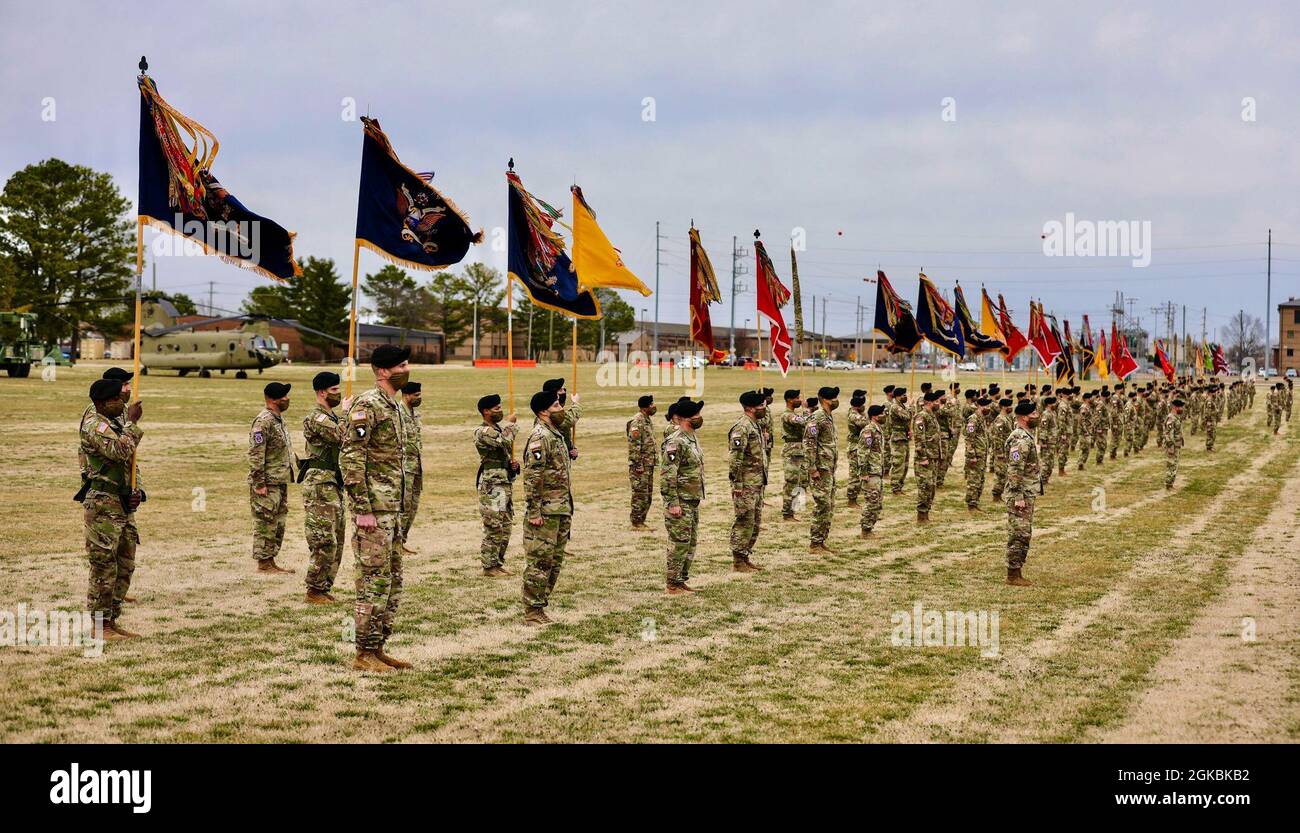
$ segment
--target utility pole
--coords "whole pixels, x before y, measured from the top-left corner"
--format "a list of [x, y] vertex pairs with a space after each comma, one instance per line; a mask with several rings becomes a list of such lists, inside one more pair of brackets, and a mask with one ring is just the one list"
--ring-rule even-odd
[[1188, 372], [1190, 368], [1190, 354], [1187, 350], [1186, 305], [1182, 305], [1182, 341], [1184, 356], [1184, 373]]
[[1268, 232], [1267, 255], [1267, 272], [1265, 324], [1264, 363], [1265, 378], [1267, 379], [1270, 366], [1271, 346], [1270, 347], [1271, 318], [1271, 228]]
[[532, 340], [533, 326], [533, 316], [535, 305], [530, 303], [529, 306], [528, 327], [527, 340], [527, 349], [526, 353], [529, 360], [533, 359], [533, 344]]
[[827, 298], [823, 294], [822, 301], [822, 354], [824, 362], [827, 353], [827, 335], [826, 331], [827, 303]]
[[209, 281], [208, 313], [210, 317], [215, 317], [213, 295], [214, 297], [214, 281]]
[[736, 356], [735, 329], [736, 295], [738, 291], [744, 291], [744, 285], [738, 285], [738, 276], [746, 274], [747, 270], [738, 260], [749, 253], [742, 247], [738, 246], [737, 237], [733, 235], [732, 260], [732, 284], [729, 345], [732, 356]]
[[474, 299], [472, 337], [472, 360], [477, 362], [479, 355], [478, 317], [478, 296], [476, 291]]
[[660, 242], [662, 238], [660, 231], [660, 222], [656, 220], [656, 229], [655, 233], [656, 239], [655, 285], [655, 305], [654, 303], [655, 319], [652, 350], [657, 352], [659, 345], [659, 298], [660, 276], [660, 257], [661, 251]]

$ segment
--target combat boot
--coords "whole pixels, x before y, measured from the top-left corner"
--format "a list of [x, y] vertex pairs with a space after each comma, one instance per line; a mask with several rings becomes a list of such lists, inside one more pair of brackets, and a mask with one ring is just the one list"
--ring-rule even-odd
[[412, 663], [392, 657], [386, 654], [382, 643], [379, 648], [375, 650], [374, 655], [378, 660], [387, 666], [396, 669], [408, 669], [412, 667]]
[[284, 574], [293, 574], [294, 570], [279, 567], [275, 562], [274, 558], [270, 558], [258, 562], [258, 571], [262, 572]]
[[122, 601], [128, 603], [134, 603], [137, 601], [135, 597], [127, 595], [123, 597]]
[[861, 506], [857, 498], [852, 498], [847, 501], [846, 505], [852, 507], [856, 507]]
[[756, 572], [759, 568], [749, 562], [746, 558], [736, 556], [733, 560], [733, 572]]
[[403, 553], [410, 555], [418, 554], [418, 551], [409, 547], [404, 541], [402, 547]]
[[334, 603], [332, 599], [324, 592], [309, 588], [306, 592], [305, 598], [305, 602], [309, 604], [320, 605], [326, 605]]
[[801, 522], [799, 518], [793, 514], [787, 515], [782, 515], [782, 522], [792, 523], [796, 523]]
[[977, 515], [981, 514], [983, 510], [977, 506], [967, 506], [968, 513], [972, 515]]
[[105, 642], [110, 641], [121, 641], [129, 638], [126, 634], [117, 630], [113, 622], [109, 620], [104, 620], [102, 627], [102, 632], [101, 637]]
[[353, 664], [353, 670], [365, 672], [385, 673], [393, 670], [378, 658], [373, 650], [358, 649]]
[[694, 593], [699, 592], [689, 586], [686, 582], [682, 582], [679, 586], [684, 591], [688, 593]]
[[650, 527], [643, 522], [634, 522], [631, 526], [631, 530], [639, 532], [650, 531]]
[[815, 543], [810, 546], [808, 551], [810, 554], [831, 555], [835, 555], [835, 552], [823, 543]]
[[504, 569], [498, 566], [483, 569], [483, 575], [486, 577], [504, 577], [509, 575]]
[[871, 530], [861, 530], [859, 538], [866, 539], [872, 537], [873, 533]]
[[544, 626], [552, 622], [541, 607], [528, 607], [524, 616], [524, 624], [528, 626]]
[[917, 524], [929, 524], [929, 512], [919, 511], [918, 509], [917, 516]]
[[106, 633], [110, 627], [118, 636], [128, 639], [140, 637], [140, 634], [129, 631], [114, 620], [110, 622], [106, 622], [104, 626]]
[[690, 592], [683, 583], [679, 583], [669, 582], [666, 586], [666, 595], [682, 595]]
[[1020, 568], [1008, 568], [1006, 584], [1014, 586], [1032, 586], [1032, 583], [1022, 576], [1022, 572]]

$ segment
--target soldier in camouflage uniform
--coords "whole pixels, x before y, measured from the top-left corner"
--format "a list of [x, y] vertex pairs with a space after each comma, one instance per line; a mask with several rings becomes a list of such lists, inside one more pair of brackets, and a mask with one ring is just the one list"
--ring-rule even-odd
[[344, 402], [339, 391], [340, 376], [324, 370], [312, 378], [316, 402], [303, 419], [305, 455], [299, 462], [298, 482], [303, 486], [305, 535], [309, 550], [309, 565], [306, 576], [306, 602], [312, 604], [330, 604], [338, 601], [331, 593], [341, 562], [345, 538], [346, 520], [339, 457], [343, 436], [343, 426], [334, 409], [341, 405], [345, 411], [352, 402]]
[[783, 472], [784, 476], [782, 510], [782, 516], [784, 521], [796, 521], [794, 506], [796, 496], [807, 495], [809, 484], [808, 468], [803, 439], [807, 417], [800, 412], [801, 398], [799, 390], [785, 390], [786, 409], [781, 418]]
[[1217, 425], [1220, 418], [1220, 409], [1217, 401], [1220, 389], [1219, 385], [1212, 385], [1210, 391], [1210, 397], [1204, 420], [1206, 441], [1205, 450], [1209, 453], [1213, 453], [1215, 449], [1215, 443], [1217, 435]]
[[1036, 405], [1027, 401], [1015, 407], [1016, 425], [1007, 441], [1008, 474], [1005, 495], [1008, 514], [1007, 583], [1016, 586], [1029, 586], [1030, 582], [1022, 577], [1022, 568], [1027, 557], [1032, 537], [1032, 526], [1036, 489], [1040, 482], [1041, 474], [1037, 445], [1032, 432], [1036, 426]]
[[567, 402], [567, 391], [563, 377], [546, 381], [543, 385], [542, 392], [555, 392], [562, 410], [559, 424], [555, 426], [564, 438], [571, 460], [578, 460], [578, 452], [574, 439], [574, 432], [578, 421], [582, 415], [582, 409], [579, 403], [579, 397], [576, 393], [571, 403]]
[[988, 438], [993, 476], [992, 499], [994, 503], [1002, 501], [1007, 473], [1006, 441], [1014, 427], [1013, 417], [1011, 411], [1013, 404], [1011, 399], [1004, 398], [998, 401], [999, 412], [990, 426]]
[[1124, 431], [1123, 409], [1125, 396], [1123, 383], [1117, 383], [1109, 402], [1109, 419], [1108, 423], [1109, 437], [1109, 458], [1116, 461]]
[[135, 567], [135, 552], [139, 539], [133, 516], [144, 496], [143, 489], [131, 487], [131, 471], [135, 453], [143, 433], [138, 423], [142, 415], [142, 405], [137, 401], [129, 405], [122, 399], [123, 379], [99, 379], [92, 384], [89, 392], [94, 410], [83, 418], [79, 431], [79, 453], [85, 460], [85, 471], [81, 488], [74, 499], [82, 502], [85, 543], [89, 567], [87, 609], [102, 620], [102, 639], [115, 640], [138, 636], [117, 623]]
[[883, 405], [881, 426], [884, 437], [884, 444], [882, 450], [882, 480], [889, 480], [891, 473], [891, 449], [889, 433], [887, 427], [889, 416], [895, 397], [895, 385], [888, 385], [884, 387], [885, 401]]
[[513, 523], [513, 504], [512, 483], [520, 470], [520, 463], [513, 457], [514, 441], [518, 429], [517, 416], [513, 413], [508, 416], [503, 413], [501, 397], [495, 393], [480, 398], [476, 405], [483, 422], [474, 431], [474, 444], [481, 461], [475, 480], [484, 532], [480, 552], [481, 565], [484, 576], [497, 578], [511, 575], [504, 565]]
[[[112, 380], [120, 383], [120, 398], [125, 407], [130, 405], [132, 394], [131, 380], [135, 374], [116, 367], [110, 367], [102, 373], [101, 379]], [[118, 560], [124, 563], [129, 560], [133, 566], [136, 539], [130, 536], [120, 538]], [[87, 456], [79, 449], [78, 453], [80, 474], [83, 482], [89, 478], [91, 473], [88, 469]], [[79, 427], [90, 416], [97, 411], [92, 401], [84, 410], [78, 423]], [[116, 417], [113, 421], [119, 432], [125, 429], [125, 415]], [[143, 493], [138, 466], [136, 472], [136, 487]], [[128, 603], [134, 603], [136, 599], [127, 595], [122, 600]]]
[[867, 410], [868, 421], [860, 433], [857, 443], [858, 449], [860, 478], [862, 482], [863, 506], [860, 518], [861, 537], [865, 538], [870, 536], [883, 508], [883, 475], [885, 459], [885, 446], [883, 426], [885, 407], [881, 405], [871, 405]]
[[[1060, 477], [1065, 477], [1070, 441], [1071, 424], [1073, 419], [1073, 415], [1068, 402], [1070, 388], [1058, 388], [1058, 398], [1056, 410], [1058, 422], [1056, 454], [1056, 463]], [[1068, 398], [1060, 399], [1061, 395]]]
[[1184, 443], [1182, 432], [1182, 416], [1184, 404], [1183, 399], [1174, 399], [1162, 429], [1162, 444], [1166, 453], [1166, 465], [1165, 488], [1172, 489], [1176, 478], [1180, 450]]
[[818, 393], [818, 408], [806, 425], [804, 433], [804, 450], [807, 458], [815, 507], [810, 530], [810, 553], [821, 554], [834, 554], [826, 545], [832, 519], [838, 451], [832, 411], [838, 407], [839, 387], [823, 386]]
[[1076, 469], [1085, 470], [1088, 459], [1091, 454], [1095, 415], [1093, 397], [1093, 391], [1082, 393], [1079, 411], [1077, 415], [1079, 461]]
[[673, 595], [695, 592], [687, 583], [698, 540], [699, 505], [705, 496], [702, 453], [694, 431], [704, 423], [700, 413], [704, 403], [688, 401], [677, 403], [678, 429], [664, 442], [661, 478], [661, 493], [665, 506], [665, 525], [668, 537], [666, 565], [666, 594]]
[[986, 418], [989, 407], [992, 403], [987, 397], [975, 400], [976, 409], [971, 412], [966, 422], [964, 436], [966, 493], [965, 498], [968, 511], [974, 513], [979, 512], [979, 504], [984, 489], [988, 458], [988, 446], [989, 432]]
[[530, 406], [537, 418], [526, 444], [523, 465], [524, 494], [526, 503], [523, 541], [527, 564], [523, 580], [524, 622], [531, 626], [545, 625], [551, 621], [545, 611], [563, 564], [574, 508], [571, 485], [572, 456], [559, 426], [566, 424], [564, 409], [558, 398], [558, 390], [544, 390], [531, 397]]
[[401, 390], [401, 412], [406, 421], [405, 426], [406, 448], [404, 454], [406, 465], [404, 488], [405, 502], [403, 508], [402, 548], [405, 553], [414, 554], [416, 551], [408, 546], [409, 532], [417, 513], [423, 482], [422, 457], [422, 427], [418, 411], [422, 401], [421, 383], [412, 381], [403, 386]]
[[774, 419], [772, 411], [772, 404], [775, 390], [767, 386], [761, 390], [765, 401], [764, 414], [758, 421], [759, 427], [762, 432], [764, 441], [766, 445], [766, 455], [769, 470], [772, 452], [775, 440], [774, 425]]
[[1055, 458], [1058, 442], [1057, 430], [1058, 426], [1056, 407], [1057, 400], [1053, 395], [1042, 398], [1043, 413], [1037, 429], [1038, 454], [1041, 460], [1041, 488], [1045, 489], [1049, 482], [1055, 466]]
[[288, 394], [292, 385], [273, 382], [264, 387], [265, 406], [252, 423], [249, 435], [248, 461], [249, 465], [250, 504], [254, 520], [253, 556], [257, 562], [259, 571], [271, 573], [291, 573], [295, 571], [279, 567], [275, 560], [283, 541], [288, 508], [287, 501], [288, 484], [294, 479], [292, 444], [282, 416], [289, 406]]
[[629, 476], [631, 488], [631, 526], [633, 530], [646, 531], [650, 529], [645, 523], [652, 500], [654, 476], [658, 452], [651, 420], [657, 411], [652, 395], [643, 395], [638, 400], [638, 413], [629, 420], [625, 427], [628, 449]]
[[847, 432], [848, 436], [847, 451], [849, 466], [849, 480], [847, 488], [847, 500], [849, 506], [857, 506], [861, 487], [861, 478], [858, 441], [859, 435], [868, 420], [865, 413], [866, 399], [866, 390], [854, 390], [850, 403], [850, 409], [847, 415]]
[[914, 456], [915, 476], [917, 487], [917, 523], [928, 523], [936, 488], [941, 455], [943, 450], [938, 414], [943, 391], [929, 391], [924, 396], [924, 405], [912, 422], [912, 436], [915, 446]]
[[1077, 449], [1083, 430], [1081, 387], [1075, 385], [1070, 392], [1071, 427], [1069, 451], [1072, 455]]
[[348, 505], [353, 518], [352, 538], [356, 575], [355, 638], [357, 651], [353, 669], [380, 673], [411, 665], [388, 655], [383, 648], [392, 634], [403, 586], [402, 541], [404, 494], [408, 465], [406, 458], [408, 423], [401, 410], [400, 390], [409, 380], [409, 348], [385, 344], [374, 349], [370, 359], [377, 386], [357, 396], [343, 418], [345, 433], [340, 452], [340, 466]]
[[761, 569], [752, 563], [751, 556], [761, 528], [762, 499], [763, 489], [767, 481], [767, 443], [761, 427], [763, 417], [767, 412], [766, 398], [758, 392], [744, 392], [739, 401], [745, 413], [731, 428], [728, 434], [729, 462], [729, 480], [731, 487], [734, 511], [730, 542], [734, 572], [752, 572]]
[[1275, 435], [1279, 433], [1281, 421], [1283, 396], [1279, 382], [1269, 388], [1266, 398], [1267, 425]]
[[890, 472], [891, 492], [896, 495], [902, 494], [909, 463], [912, 412], [907, 406], [908, 393], [906, 387], [896, 387], [893, 392], [894, 398], [892, 405], [886, 410], [885, 429], [890, 452]]
[[1095, 463], [1099, 466], [1104, 465], [1109, 432], [1113, 416], [1112, 403], [1112, 393], [1108, 387], [1103, 387], [1099, 394], [1094, 397], [1095, 403], [1094, 420], [1093, 424], [1094, 432]]

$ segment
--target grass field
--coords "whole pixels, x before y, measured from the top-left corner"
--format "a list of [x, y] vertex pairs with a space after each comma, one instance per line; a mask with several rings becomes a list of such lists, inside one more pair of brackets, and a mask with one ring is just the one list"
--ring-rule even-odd
[[[282, 563], [298, 571], [288, 578], [255, 573], [245, 475], [247, 432], [268, 377], [295, 383], [288, 420], [298, 452], [314, 367], [278, 368], [259, 381], [145, 376], [142, 470], [150, 498], [138, 516], [142, 542], [125, 626], [145, 635], [89, 659], [73, 648], [0, 647], [0, 740], [170, 742], [455, 741], [1295, 741], [1300, 734], [1300, 546], [1300, 449], [1292, 424], [1277, 438], [1265, 433], [1262, 385], [1253, 410], [1219, 428], [1219, 452], [1206, 456], [1202, 437], [1188, 437], [1176, 490], [1163, 490], [1164, 456], [1152, 441], [1143, 455], [1055, 478], [1038, 506], [1027, 590], [1004, 585], [1005, 515], [1000, 506], [974, 518], [963, 509], [960, 452], [926, 529], [915, 527], [915, 488], [887, 500], [874, 540], [857, 540], [857, 518], [840, 491], [829, 559], [807, 555], [808, 526], [779, 523], [780, 466], [775, 465], [755, 560], [767, 569], [752, 576], [730, 572], [725, 433], [740, 412], [735, 397], [758, 381], [753, 371], [710, 369], [704, 381], [707, 489], [690, 597], [665, 597], [662, 503], [655, 495], [651, 535], [628, 530], [625, 424], [642, 389], [596, 386], [594, 366], [582, 367], [578, 390], [587, 409], [578, 431], [573, 542], [549, 612], [558, 623], [537, 632], [520, 624], [521, 545], [518, 519], [507, 563], [516, 576], [495, 580], [480, 576], [472, 439], [477, 397], [505, 390], [505, 371], [417, 367], [412, 378], [424, 382], [424, 495], [406, 563], [405, 592], [390, 652], [416, 663], [414, 670], [366, 677], [351, 671], [350, 606], [314, 607], [302, 603], [305, 561], [300, 490], [294, 486]], [[82, 608], [87, 575], [77, 491], [76, 423], [100, 364], [60, 370], [56, 381], [0, 378], [0, 408], [9, 462], [0, 484], [6, 529], [0, 541], [0, 608]], [[896, 647], [892, 615], [920, 603], [926, 610], [996, 611], [1000, 628], [996, 658], [971, 647]], [[548, 377], [569, 374], [565, 365], [518, 372], [518, 406]], [[806, 377], [807, 385], [866, 386], [867, 373], [821, 372]], [[338, 584], [348, 602], [354, 576], [349, 545]], [[679, 390], [657, 388], [665, 406]], [[881, 373], [875, 389], [901, 378]], [[764, 383], [785, 386], [770, 370]]]

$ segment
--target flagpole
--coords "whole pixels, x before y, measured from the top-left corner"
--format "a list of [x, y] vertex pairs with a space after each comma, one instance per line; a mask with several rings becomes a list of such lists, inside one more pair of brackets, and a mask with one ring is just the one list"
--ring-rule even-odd
[[509, 272], [507, 272], [507, 353], [509, 414], [515, 414], [515, 407], [513, 369], [513, 283]]
[[758, 384], [757, 389], [762, 390], [762, 384], [763, 380], [762, 373], [762, 347], [761, 324], [761, 316], [756, 315], [756, 321], [758, 322], [756, 326], [757, 354]]
[[572, 340], [571, 344], [572, 360], [572, 378], [573, 382], [572, 389], [576, 395], [578, 388], [577, 355], [578, 346], [577, 317], [574, 316], [572, 326]]
[[[137, 216], [137, 238], [135, 294], [133, 346], [133, 382], [132, 387], [133, 401], [139, 402], [140, 390], [142, 299], [143, 250], [143, 238], [144, 218]], [[134, 492], [136, 481], [136, 453], [133, 449], [130, 470], [130, 489]]]
[[871, 366], [869, 374], [868, 403], [870, 405], [874, 391], [874, 380], [876, 368], [876, 340], [873, 332], [871, 335], [872, 351]]
[[356, 328], [359, 260], [360, 242], [354, 239], [354, 251], [352, 281], [352, 294], [348, 335], [348, 372], [345, 390], [345, 397], [351, 397], [354, 377], [356, 372]]

